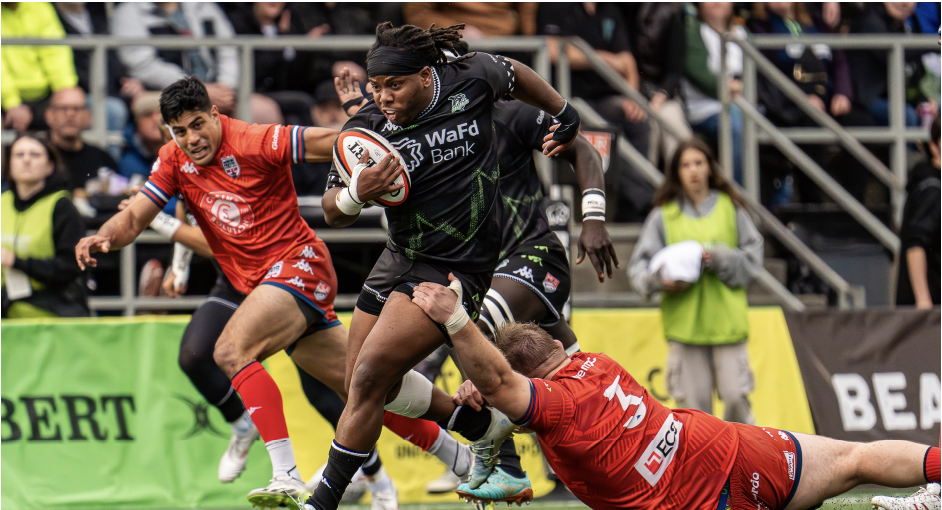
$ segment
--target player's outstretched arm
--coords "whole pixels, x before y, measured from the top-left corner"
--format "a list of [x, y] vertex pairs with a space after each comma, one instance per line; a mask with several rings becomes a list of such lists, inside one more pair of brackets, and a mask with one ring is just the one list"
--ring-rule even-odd
[[[614, 246], [604, 224], [605, 217], [604, 176], [602, 169], [601, 157], [598, 152], [585, 137], [578, 135], [571, 146], [559, 155], [572, 164], [583, 196], [582, 211], [583, 215], [582, 230], [578, 245], [578, 255], [575, 264], [580, 264], [587, 254], [595, 270], [600, 282], [604, 282], [604, 274], [613, 279], [615, 268], [620, 268]], [[552, 138], [552, 132], [544, 138], [544, 142], [549, 142]], [[555, 131], [559, 125], [553, 125], [550, 130]]]
[[548, 156], [554, 156], [571, 146], [576, 138], [581, 121], [578, 114], [573, 107], [569, 105], [563, 97], [538, 74], [527, 66], [512, 59], [507, 59], [512, 63], [514, 70], [514, 90], [511, 94], [514, 98], [551, 114], [560, 122], [560, 126], [553, 134], [552, 140], [543, 145], [543, 153]]
[[413, 289], [413, 302], [425, 311], [434, 322], [445, 325], [455, 349], [458, 360], [469, 378], [489, 404], [495, 407], [512, 419], [518, 419], [526, 414], [531, 395], [529, 379], [522, 375], [513, 371], [509, 364], [497, 348], [485, 338], [475, 324], [470, 321], [460, 302], [461, 285], [449, 275], [453, 282], [452, 286], [446, 287], [435, 283], [423, 282]]
[[88, 266], [97, 267], [97, 260], [91, 257], [92, 253], [101, 252], [106, 253], [113, 249], [119, 249], [129, 244], [147, 227], [161, 210], [150, 200], [137, 199], [132, 201], [130, 205], [107, 221], [95, 235], [82, 238], [76, 246], [76, 259], [80, 268], [84, 269]]
[[304, 143], [304, 162], [328, 162], [332, 160], [333, 148], [335, 142], [340, 133], [338, 129], [315, 127], [309, 127], [303, 131]]

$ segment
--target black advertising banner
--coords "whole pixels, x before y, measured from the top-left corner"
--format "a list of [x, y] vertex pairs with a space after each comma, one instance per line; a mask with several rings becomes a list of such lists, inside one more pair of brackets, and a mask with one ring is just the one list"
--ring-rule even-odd
[[940, 356], [942, 352], [940, 337], [940, 310], [883, 310], [805, 312], [800, 314], [785, 314], [818, 434], [851, 441], [871, 441], [883, 439], [904, 439], [937, 446], [940, 440]]

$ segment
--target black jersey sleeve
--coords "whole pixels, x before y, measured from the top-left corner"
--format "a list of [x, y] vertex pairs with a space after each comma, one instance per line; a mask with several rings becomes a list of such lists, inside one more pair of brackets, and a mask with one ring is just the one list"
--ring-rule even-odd
[[515, 77], [515, 71], [510, 61], [505, 57], [498, 55], [493, 55], [481, 52], [477, 52], [464, 61], [467, 64], [472, 76], [477, 76], [483, 78], [490, 86], [493, 93], [492, 101], [496, 101], [514, 91]]
[[550, 133], [550, 127], [557, 122], [552, 116], [537, 108], [515, 100], [508, 103], [513, 107], [507, 117], [509, 130], [516, 135], [525, 147], [535, 150], [541, 150], [544, 143], [543, 138]]

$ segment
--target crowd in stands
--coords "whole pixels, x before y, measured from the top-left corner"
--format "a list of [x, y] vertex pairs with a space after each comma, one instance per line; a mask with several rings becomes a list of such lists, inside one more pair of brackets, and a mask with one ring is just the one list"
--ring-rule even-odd
[[[0, 5], [3, 38], [30, 37], [54, 38], [105, 35], [142, 40], [140, 45], [123, 45], [108, 52], [105, 105], [108, 131], [123, 133], [123, 143], [100, 148], [83, 142], [81, 133], [91, 127], [91, 50], [56, 46], [2, 46], [2, 97], [3, 127], [17, 132], [44, 131], [65, 165], [62, 175], [82, 216], [111, 212], [119, 199], [145, 181], [163, 139], [156, 92], [185, 75], [195, 75], [206, 83], [213, 102], [223, 114], [236, 114], [236, 97], [244, 70], [236, 46], [196, 46], [191, 49], [159, 49], [146, 43], [148, 37], [231, 38], [240, 35], [317, 38], [338, 35], [372, 35], [378, 21], [443, 26], [465, 23], [463, 34], [473, 50], [476, 39], [498, 36], [534, 35], [547, 37], [580, 36], [632, 87], [641, 92], [656, 113], [684, 138], [694, 134], [716, 148], [721, 107], [718, 95], [720, 80], [726, 80], [734, 97], [742, 93], [743, 53], [735, 43], [726, 44], [726, 76], [721, 76], [721, 34], [779, 34], [796, 37], [806, 34], [847, 33], [886, 34], [937, 33], [940, 25], [939, 3], [759, 3], [554, 3], [513, 2], [389, 3], [223, 3], [203, 2], [123, 3], [25, 2]], [[797, 43], [763, 53], [806, 94], [810, 103], [845, 126], [888, 126], [888, 52], [882, 49], [845, 51], [819, 44], [808, 46]], [[365, 83], [365, 51], [310, 52], [290, 47], [255, 50], [251, 110], [254, 121], [340, 127], [346, 118], [333, 87], [333, 78], [345, 66], [360, 83]], [[573, 95], [582, 98], [635, 147], [663, 170], [670, 162], [680, 141], [647, 116], [644, 108], [615, 89], [595, 72], [581, 51], [567, 47]], [[940, 112], [940, 52], [907, 51], [905, 55], [906, 89], [905, 124], [928, 127]], [[763, 165], [763, 201], [768, 205], [821, 201], [824, 195], [792, 168]], [[859, 199], [871, 177], [854, 159], [821, 144], [802, 147]], [[759, 78], [758, 106], [774, 124], [784, 127], [816, 126], [814, 121], [769, 82]], [[733, 132], [733, 179], [742, 183], [742, 113], [734, 106], [730, 109]], [[296, 182], [300, 195], [320, 195], [324, 181], [307, 173]], [[607, 177], [617, 191], [626, 174], [619, 168]], [[557, 44], [547, 44], [553, 63], [559, 58]], [[16, 188], [5, 179], [3, 190]], [[510, 54], [527, 62], [528, 55]]]

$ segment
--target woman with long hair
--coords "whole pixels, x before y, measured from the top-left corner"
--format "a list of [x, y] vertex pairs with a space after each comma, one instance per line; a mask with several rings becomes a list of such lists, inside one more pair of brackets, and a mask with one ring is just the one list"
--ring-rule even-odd
[[[666, 180], [655, 196], [655, 207], [648, 216], [632, 256], [629, 274], [637, 290], [646, 297], [661, 291], [661, 307], [665, 336], [668, 341], [667, 386], [678, 408], [693, 408], [712, 414], [714, 386], [725, 406], [725, 420], [746, 423], [755, 423], [748, 397], [754, 385], [746, 348], [748, 332], [746, 287], [762, 265], [763, 240], [749, 216], [739, 195], [726, 179], [707, 145], [694, 137], [679, 146], [666, 173]], [[672, 271], [666, 270], [670, 260], [662, 266], [650, 264], [653, 259], [685, 259], [687, 268], [699, 262], [700, 271], [684, 281], [674, 280]], [[681, 251], [674, 247], [657, 257], [658, 252], [672, 245], [687, 242]]]
[[66, 180], [62, 173], [63, 165], [58, 152], [47, 138], [28, 133], [22, 135], [12, 144], [3, 177], [10, 188], [0, 196], [0, 230], [2, 234], [0, 265], [2, 269], [2, 317], [7, 318], [26, 317], [89, 316], [81, 271], [75, 262], [73, 249], [85, 231], [81, 217], [70, 199]]

